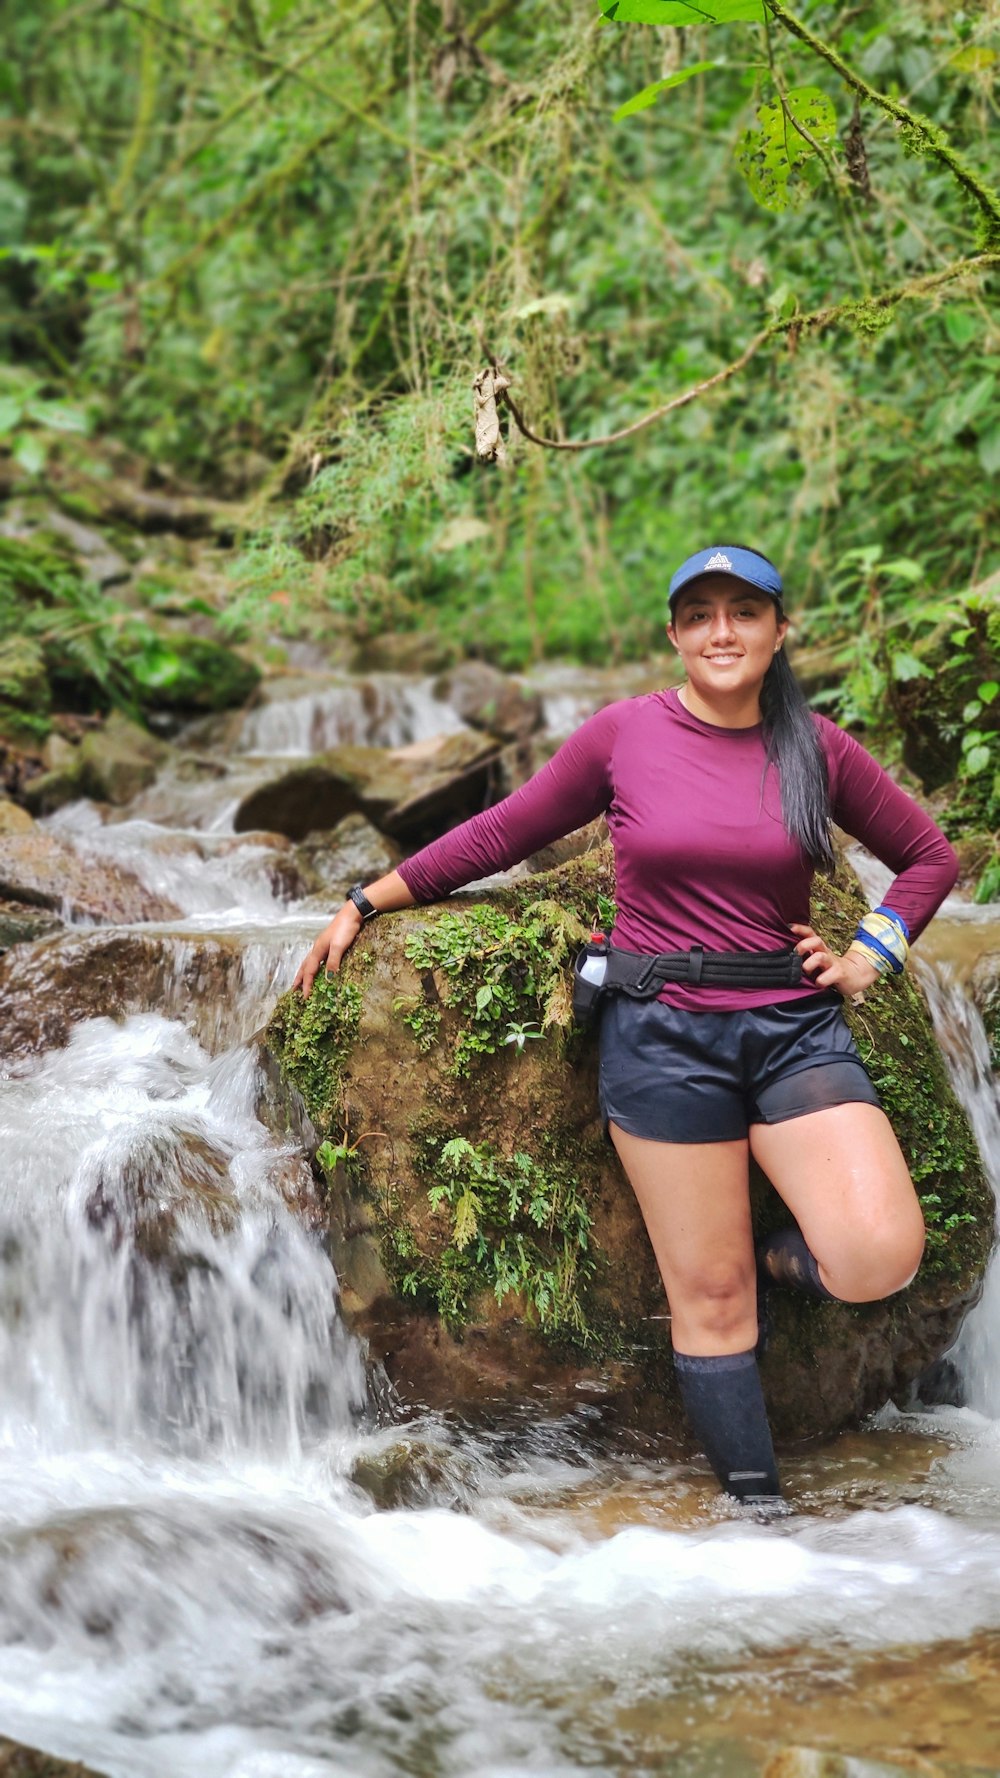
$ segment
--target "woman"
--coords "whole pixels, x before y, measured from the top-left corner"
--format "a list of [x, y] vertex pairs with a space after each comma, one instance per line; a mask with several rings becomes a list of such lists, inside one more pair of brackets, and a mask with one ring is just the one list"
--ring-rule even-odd
[[[673, 979], [654, 981], [654, 999], [609, 993], [600, 1022], [601, 1098], [609, 1133], [639, 1202], [669, 1300], [676, 1371], [686, 1411], [724, 1490], [746, 1502], [778, 1502], [781, 1490], [757, 1367], [757, 1277], [851, 1303], [880, 1299], [908, 1285], [921, 1261], [924, 1233], [921, 1210], [898, 1144], [857, 1053], [840, 1005], [905, 963], [909, 939], [918, 936], [957, 879], [957, 861], [944, 836], [852, 737], [809, 710], [786, 660], [782, 580], [776, 568], [756, 551], [729, 545], [701, 550], [684, 562], [671, 580], [669, 637], [686, 670], [683, 686], [612, 704], [587, 721], [526, 786], [428, 846], [365, 890], [360, 885], [311, 949], [294, 980], [306, 995], [320, 966], [335, 970], [367, 917], [434, 899], [527, 855], [604, 812], [615, 846], [618, 917], [612, 940], [621, 963], [657, 956]], [[814, 869], [831, 867], [830, 819], [855, 836], [897, 873], [881, 909], [865, 918], [845, 955], [837, 956], [807, 922]], [[748, 1181], [752, 1154], [799, 1224], [771, 1238], [754, 1261]]]

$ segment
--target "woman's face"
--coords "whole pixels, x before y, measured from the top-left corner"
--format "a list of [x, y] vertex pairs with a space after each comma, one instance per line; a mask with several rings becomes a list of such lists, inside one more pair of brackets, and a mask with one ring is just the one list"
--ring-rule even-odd
[[779, 620], [773, 599], [724, 575], [706, 576], [680, 594], [667, 634], [679, 653], [690, 683], [704, 696], [757, 690], [788, 630], [787, 621]]

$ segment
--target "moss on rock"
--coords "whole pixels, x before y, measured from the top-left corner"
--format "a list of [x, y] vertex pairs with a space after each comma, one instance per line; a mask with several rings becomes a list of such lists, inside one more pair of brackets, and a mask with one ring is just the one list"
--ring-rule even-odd
[[[672, 1424], [675, 1416], [666, 1303], [639, 1212], [599, 1123], [596, 1087], [596, 1043], [570, 1026], [569, 958], [583, 933], [607, 918], [613, 882], [609, 849], [482, 897], [462, 897], [380, 921], [347, 956], [340, 977], [319, 980], [308, 1003], [293, 994], [280, 1001], [265, 1037], [288, 1084], [298, 1090], [326, 1148], [332, 1215], [341, 1228], [365, 1230], [352, 1252], [371, 1247], [387, 1294], [377, 1301], [367, 1289], [357, 1321], [403, 1394], [427, 1401], [521, 1399], [531, 1390], [558, 1406], [587, 1397], [645, 1424]], [[898, 1133], [929, 1219], [928, 1256], [917, 1283], [891, 1303], [855, 1310], [785, 1297], [766, 1371], [779, 1431], [796, 1435], [833, 1431], [905, 1386], [945, 1348], [979, 1286], [991, 1243], [992, 1207], [970, 1130], [950, 1088], [924, 1005], [911, 984], [892, 982], [849, 1017]], [[865, 903], [847, 878], [817, 890], [814, 921], [836, 943], [846, 946]], [[755, 1215], [761, 1228], [788, 1218], [769, 1186], [755, 1181]]]

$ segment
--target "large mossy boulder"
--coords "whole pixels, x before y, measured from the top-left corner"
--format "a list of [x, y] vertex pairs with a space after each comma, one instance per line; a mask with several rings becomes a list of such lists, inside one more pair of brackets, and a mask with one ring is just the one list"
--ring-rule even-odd
[[[673, 1386], [668, 1309], [637, 1206], [598, 1121], [595, 1040], [569, 1024], [569, 959], [580, 938], [607, 915], [613, 885], [607, 848], [491, 895], [398, 914], [365, 931], [336, 978], [320, 977], [308, 1002], [291, 992], [278, 1005], [264, 1036], [271, 1117], [309, 1142], [327, 1176], [332, 1249], [347, 1313], [406, 1401], [495, 1410], [502, 1401], [553, 1413], [589, 1402], [614, 1419], [684, 1436]], [[889, 1303], [856, 1308], [775, 1293], [775, 1330], [763, 1365], [778, 1434], [793, 1438], [833, 1433], [907, 1388], [946, 1349], [979, 1289], [992, 1241], [993, 1206], [968, 1124], [952, 1093], [924, 1004], [909, 979], [884, 983], [851, 1018], [861, 1050], [896, 1128], [928, 1217], [929, 1247], [917, 1282]], [[857, 885], [845, 879], [818, 887], [813, 913], [818, 928], [844, 949], [864, 906]], [[761, 1230], [789, 1220], [763, 1177], [754, 1181], [755, 1222]]]

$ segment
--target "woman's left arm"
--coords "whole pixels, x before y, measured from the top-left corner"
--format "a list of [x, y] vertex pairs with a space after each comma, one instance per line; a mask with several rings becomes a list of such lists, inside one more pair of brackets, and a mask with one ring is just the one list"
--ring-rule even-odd
[[832, 819], [896, 873], [882, 904], [903, 922], [910, 942], [920, 935], [955, 884], [959, 873], [958, 858], [944, 834], [920, 806], [901, 789], [859, 742], [822, 717], [819, 721], [830, 777]]
[[[858, 1000], [888, 967], [901, 969], [909, 942], [923, 930], [958, 879], [958, 859], [943, 833], [915, 801], [906, 794], [858, 742], [824, 718], [817, 719], [828, 765], [833, 819], [897, 874], [882, 900], [881, 938], [859, 930], [858, 939], [842, 957], [833, 952], [811, 926], [793, 926], [797, 950], [803, 957], [803, 971], [821, 988], [834, 987], [846, 997]], [[868, 959], [874, 954], [879, 958], [877, 967]], [[879, 923], [868, 916], [873, 929]]]

